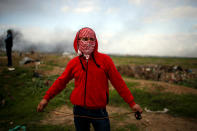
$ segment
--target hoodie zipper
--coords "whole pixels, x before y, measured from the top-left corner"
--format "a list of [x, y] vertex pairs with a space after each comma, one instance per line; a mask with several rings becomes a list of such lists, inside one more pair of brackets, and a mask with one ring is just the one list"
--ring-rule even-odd
[[84, 101], [84, 105], [86, 108], [86, 91], [87, 81], [88, 69], [88, 58], [87, 60], [87, 64], [86, 75], [85, 84], [85, 88]]

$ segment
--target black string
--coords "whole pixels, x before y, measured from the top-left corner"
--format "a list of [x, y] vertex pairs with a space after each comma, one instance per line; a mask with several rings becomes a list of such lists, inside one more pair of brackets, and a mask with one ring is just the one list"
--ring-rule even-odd
[[79, 59], [83, 70], [85, 71], [85, 68], [80, 58], [82, 56], [79, 56]]
[[99, 69], [100, 67], [99, 63], [98, 65], [95, 59], [94, 54], [92, 52], [92, 57], [94, 62]]

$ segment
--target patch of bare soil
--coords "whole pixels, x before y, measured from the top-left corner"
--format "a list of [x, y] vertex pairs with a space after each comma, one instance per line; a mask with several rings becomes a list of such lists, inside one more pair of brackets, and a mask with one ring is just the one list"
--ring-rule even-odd
[[63, 72], [65, 68], [57, 67], [59, 66], [54, 66], [52, 70], [48, 70], [43, 72], [42, 74], [45, 75], [49, 76], [54, 75], [61, 75]]
[[42, 124], [46, 125], [44, 124], [57, 125], [64, 125], [64, 124], [68, 125], [72, 125], [73, 123], [73, 114], [72, 116], [73, 112], [71, 107], [70, 109], [69, 107], [64, 105], [64, 106], [56, 108], [55, 110], [51, 112], [42, 120], [41, 119], [41, 124]]
[[131, 82], [136, 82], [140, 84], [138, 85], [134, 88], [142, 89], [146, 91], [153, 92], [157, 90], [157, 91], [168, 92], [174, 93], [177, 94], [189, 94], [189, 93], [193, 94], [197, 94], [197, 89], [187, 87], [178, 85], [176, 85], [168, 83], [155, 81], [142, 80], [130, 79], [128, 78], [124, 80]]
[[[123, 127], [129, 124], [135, 124], [141, 130], [150, 131], [148, 130], [155, 131], [196, 131], [197, 129], [197, 120], [195, 119], [184, 118], [176, 117], [171, 116], [167, 114], [155, 113], [151, 113], [143, 112], [141, 120], [136, 120], [133, 113], [132, 114], [124, 115], [123, 114], [132, 111], [127, 109], [119, 107], [107, 106], [107, 108], [110, 118], [111, 125], [113, 129]], [[41, 119], [41, 124], [61, 125], [63, 124], [70, 125], [74, 125], [73, 121], [72, 108], [70, 108], [65, 105], [63, 106], [58, 108], [51, 112], [42, 120]]]

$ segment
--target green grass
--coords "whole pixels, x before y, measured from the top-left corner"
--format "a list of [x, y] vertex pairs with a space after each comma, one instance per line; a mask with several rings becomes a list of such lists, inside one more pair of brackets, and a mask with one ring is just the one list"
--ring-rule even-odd
[[[52, 76], [32, 79], [33, 72], [31, 68], [27, 68], [17, 67], [15, 71], [11, 72], [4, 70], [0, 75], [0, 95], [6, 100], [5, 105], [0, 107], [0, 130], [7, 130], [13, 128], [17, 125], [25, 124], [29, 130], [35, 130], [39, 129], [46, 130], [58, 129], [56, 130], [69, 129], [73, 128], [65, 125], [63, 126], [57, 126], [59, 127], [48, 125], [39, 125], [39, 120], [42, 120], [45, 115], [50, 111], [66, 103], [67, 105], [72, 106], [69, 99], [70, 94], [75, 84], [72, 82], [69, 83], [67, 88], [54, 98], [50, 102], [46, 109], [44, 113], [37, 113], [36, 110], [37, 105], [42, 98], [48, 88], [45, 84], [45, 81], [48, 80], [54, 81], [58, 76]], [[138, 85], [138, 83], [126, 82], [132, 93], [135, 98], [136, 103], [139, 103], [143, 108], [146, 107], [151, 110], [163, 110], [164, 107], [170, 109], [169, 114], [176, 116], [181, 116], [193, 118], [197, 118], [196, 109], [197, 111], [197, 105], [196, 101], [197, 99], [197, 95], [193, 95], [189, 94], [185, 95], [177, 95], [170, 93], [164, 93], [157, 91], [152, 93], [137, 89], [131, 88]], [[116, 90], [110, 90], [110, 105], [119, 106], [129, 108], [129, 107], [118, 94]], [[131, 126], [121, 128], [116, 130], [124, 130], [136, 127]], [[10, 122], [14, 122], [11, 126]]]
[[[56, 108], [66, 103], [67, 105], [72, 106], [70, 102], [69, 97], [71, 92], [74, 87], [74, 83], [72, 81], [68, 84], [66, 89], [64, 90], [53, 99], [51, 100], [49, 104], [45, 110], [45, 112], [40, 113], [36, 112], [36, 109], [37, 105], [44, 95], [48, 88], [45, 84], [46, 79], [47, 80], [53, 81], [58, 77], [57, 75], [39, 78], [32, 78], [33, 74], [33, 69], [31, 68], [27, 68], [17, 67], [15, 71], [11, 72], [4, 70], [0, 75], [0, 95], [6, 100], [5, 105], [1, 106], [0, 111], [0, 130], [5, 131], [9, 129], [13, 128], [18, 125], [25, 125], [27, 129], [31, 131], [36, 130], [48, 131], [57, 130], [74, 130], [74, 126], [67, 126], [66, 124], [61, 126], [45, 125], [41, 125], [40, 126], [39, 121], [43, 119], [46, 114]], [[137, 130], [137, 127], [134, 125], [129, 125], [120, 128], [116, 128], [116, 130], [125, 130], [132, 129]], [[136, 86], [137, 83], [130, 83], [130, 86]], [[13, 122], [13, 124], [9, 123]]]
[[[58, 95], [52, 100], [50, 102], [46, 109], [46, 112], [41, 113], [37, 113], [36, 110], [38, 104], [40, 100], [41, 100], [48, 88], [45, 84], [45, 80], [51, 78], [36, 78], [35, 77], [33, 81], [32, 78], [33, 73], [32, 69], [17, 67], [15, 71], [11, 72], [4, 70], [0, 75], [0, 96], [5, 100], [5, 104], [0, 106], [0, 130], [7, 130], [11, 128], [13, 128], [17, 125], [21, 125], [23, 124], [28, 125], [26, 126], [30, 128], [28, 130], [34, 129], [41, 128], [48, 130], [52, 126], [46, 127], [48, 126], [42, 126], [34, 123], [39, 123], [39, 119], [40, 120], [50, 111], [61, 105], [65, 104], [65, 96], [67, 99], [67, 104], [71, 106], [71, 104], [68, 99], [69, 98], [69, 94], [72, 90], [70, 89], [66, 89]], [[73, 83], [69, 83], [71, 84], [68, 84], [68, 88], [69, 88], [73, 87]], [[68, 127], [60, 127], [56, 129], [65, 129]], [[52, 76], [51, 80], [54, 80]], [[14, 122], [11, 125], [10, 122]], [[56, 125], [52, 127], [56, 128]]]
[[53, 70], [53, 66], [51, 65], [46, 65], [39, 67], [39, 70], [46, 71], [48, 71]]
[[188, 94], [186, 95], [177, 95], [170, 93], [164, 93], [158, 92], [153, 94], [139, 90], [134, 90], [132, 91], [135, 98], [135, 101], [141, 105], [143, 107], [147, 107], [148, 109], [155, 110], [164, 110], [162, 109], [167, 108], [170, 110], [169, 113], [174, 116], [181, 116], [197, 118], [196, 109], [197, 111], [197, 105], [196, 101], [197, 99], [197, 95]]
[[64, 67], [62, 68], [66, 67], [66, 65], [69, 60], [70, 59], [66, 57], [62, 57], [62, 55], [58, 54], [48, 54], [44, 55], [45, 57], [43, 59], [44, 64], [48, 65], [49, 66], [55, 66]]
[[179, 83], [177, 84], [181, 85], [193, 88], [197, 89], [197, 78], [193, 78], [195, 79], [189, 79]]
[[[49, 87], [45, 84], [47, 80], [51, 82], [50, 86], [58, 76], [57, 75], [51, 76], [44, 76], [40, 78], [34, 78], [33, 73], [34, 67], [23, 67], [18, 66], [18, 61], [22, 58], [15, 57], [14, 63], [16, 70], [11, 72], [6, 70], [8, 69], [5, 67], [7, 60], [3, 59], [0, 64], [2, 72], [0, 74], [0, 98], [5, 100], [5, 104], [0, 106], [0, 130], [5, 131], [18, 125], [26, 124], [27, 130], [33, 131], [36, 130], [48, 131], [57, 130], [74, 130], [74, 127], [66, 125], [57, 126], [51, 125], [40, 125], [38, 121], [42, 120], [47, 113], [64, 104], [68, 105], [72, 108], [69, 98], [71, 92], [74, 87], [74, 82], [72, 81], [68, 84], [66, 89], [65, 89], [53, 99], [52, 99], [44, 112], [40, 113], [36, 112], [37, 105], [40, 101]], [[130, 82], [126, 81], [126, 83], [135, 98], [136, 103], [139, 103], [143, 108], [146, 107], [151, 110], [163, 110], [164, 107], [170, 109], [169, 114], [176, 116], [180, 116], [193, 118], [197, 118], [197, 105], [196, 101], [197, 99], [197, 95], [185, 94], [187, 95], [178, 95], [170, 93], [163, 93], [159, 90], [152, 93], [137, 89], [131, 88], [136, 86], [140, 83], [134, 82]], [[197, 58], [154, 58], [132, 57], [116, 57], [112, 57], [116, 64], [171, 64], [175, 65], [175, 64], [190, 68], [197, 68]], [[38, 69], [45, 70], [51, 70], [54, 66], [58, 66], [65, 67], [67, 59], [66, 61], [59, 61], [64, 58], [59, 58], [60, 56], [49, 55], [48, 58], [46, 55], [43, 59], [45, 65]], [[110, 97], [109, 102], [110, 105], [119, 106], [126, 108], [130, 108], [129, 107], [118, 94], [115, 90], [110, 90]], [[137, 126], [132, 124], [114, 128], [113, 123], [112, 124], [112, 129], [117, 131], [138, 130]], [[195, 79], [193, 82], [189, 81], [182, 83], [182, 85], [191, 86], [197, 83]], [[13, 121], [13, 124], [9, 123]]]
[[197, 58], [181, 58], [165, 57], [167, 58], [163, 57], [143, 57], [127, 56], [111, 56], [115, 64], [120, 65], [136, 64], [137, 65], [153, 64], [166, 65], [179, 65], [183, 67], [184, 68], [189, 68], [189, 69], [193, 68], [197, 68]]
[[[197, 112], [196, 114], [197, 109], [197, 105], [196, 101], [197, 99], [197, 95], [190, 94], [178, 95], [171, 93], [163, 93], [159, 91], [156, 91], [152, 93], [137, 89], [132, 88], [132, 86], [128, 86], [130, 89], [135, 99], [135, 102], [139, 104], [144, 108], [146, 107], [149, 109], [154, 111], [159, 110], [163, 110], [164, 108], [168, 108], [169, 110], [169, 114], [173, 115], [174, 116], [181, 116], [186, 117], [197, 118]], [[111, 90], [110, 93], [110, 99], [109, 104], [116, 106], [121, 106], [129, 108], [129, 107], [123, 100], [116, 91], [117, 90]], [[131, 83], [127, 82], [127, 85], [132, 85]]]

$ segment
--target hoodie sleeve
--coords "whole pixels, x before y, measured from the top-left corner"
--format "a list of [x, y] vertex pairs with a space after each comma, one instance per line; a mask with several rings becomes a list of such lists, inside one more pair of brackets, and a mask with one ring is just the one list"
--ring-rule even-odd
[[64, 71], [61, 75], [62, 76], [59, 76], [48, 90], [45, 95], [44, 98], [44, 99], [48, 100], [48, 101], [54, 97], [59, 93], [65, 88], [66, 88], [66, 84], [74, 77], [72, 73], [72, 69], [73, 65], [74, 65], [72, 59], [67, 65], [66, 69]]
[[135, 105], [134, 98], [126, 84], [122, 78], [120, 74], [117, 70], [111, 58], [108, 55], [107, 66], [108, 64], [108, 73], [109, 79], [112, 84], [119, 94], [124, 100], [125, 102], [129, 104], [130, 107], [133, 107]]

